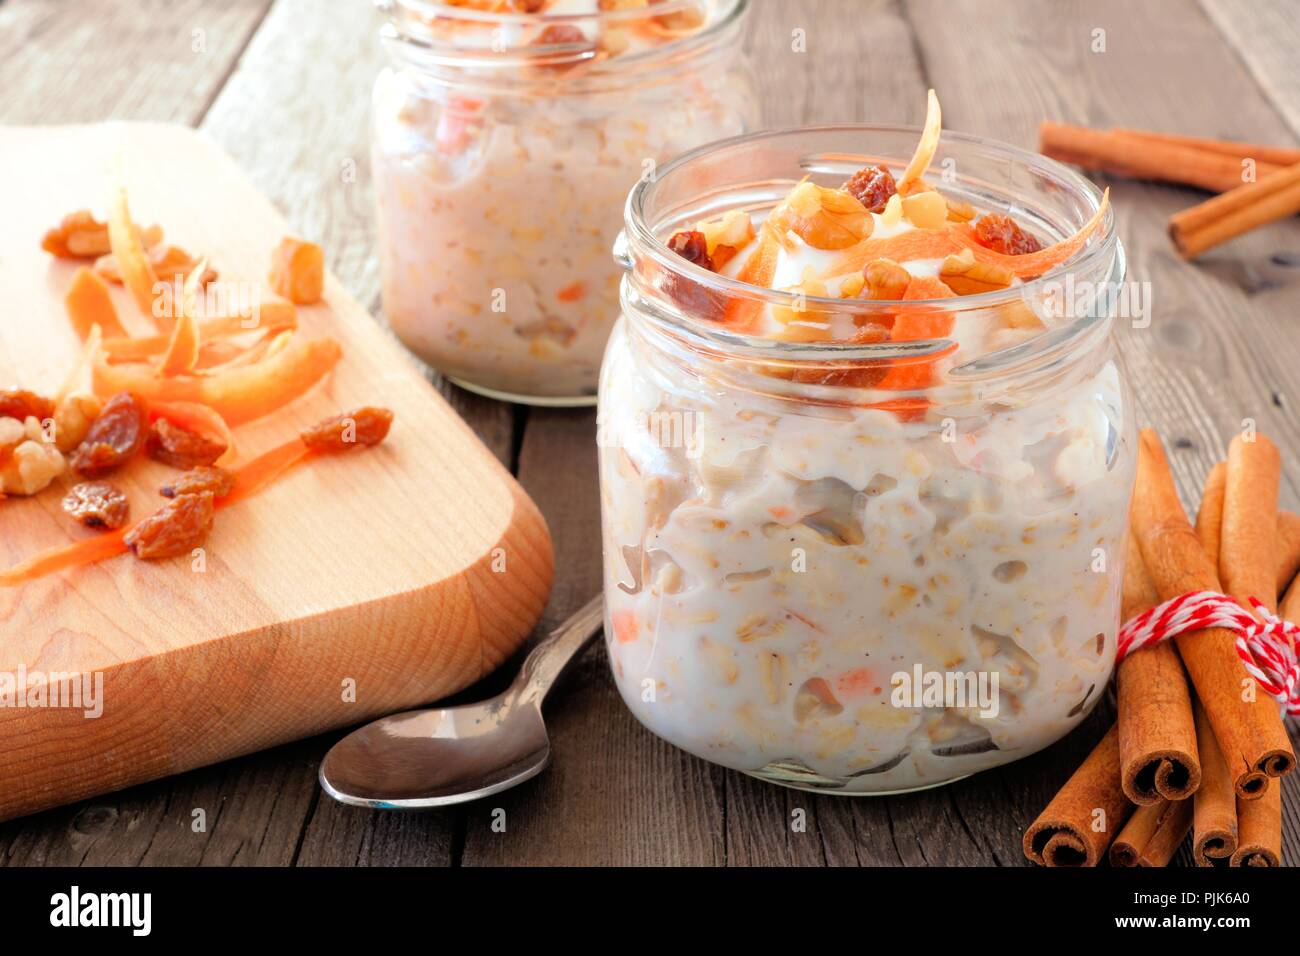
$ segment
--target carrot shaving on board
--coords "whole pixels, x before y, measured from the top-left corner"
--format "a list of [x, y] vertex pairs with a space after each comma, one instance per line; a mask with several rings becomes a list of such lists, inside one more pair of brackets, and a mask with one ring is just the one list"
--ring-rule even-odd
[[83, 266], [76, 270], [64, 298], [65, 309], [74, 331], [81, 340], [86, 340], [93, 326], [98, 325], [106, 337], [125, 337], [127, 334], [118, 317], [106, 282], [91, 269]]
[[63, 570], [95, 563], [126, 552], [125, 538], [131, 527], [125, 527], [116, 530], [80, 540], [74, 544], [53, 548], [40, 553], [10, 568], [0, 571], [0, 587], [19, 585]]
[[[136, 522], [129, 526], [44, 551], [0, 573], [0, 587], [20, 585], [60, 571], [93, 564], [128, 552], [126, 537], [140, 522]], [[229, 495], [215, 499], [215, 507], [221, 509], [252, 496], [266, 487], [293, 466], [314, 454], [299, 436], [259, 456], [234, 472], [235, 484]]]
[[[198, 323], [198, 333], [202, 344], [259, 330], [297, 329], [296, 306], [286, 300], [275, 298], [260, 305], [258, 313], [250, 316], [224, 315], [206, 318]], [[108, 359], [118, 361], [142, 360], [162, 354], [168, 349], [171, 339], [167, 334], [138, 338], [107, 338], [103, 344], [103, 351]]]
[[203, 275], [207, 268], [207, 259], [201, 259], [198, 265], [185, 280], [180, 305], [180, 313], [174, 326], [168, 348], [161, 361], [158, 371], [162, 376], [172, 376], [191, 372], [197, 363], [200, 345], [200, 331], [196, 315], [196, 297]]
[[272, 289], [279, 295], [297, 304], [314, 304], [321, 299], [324, 281], [324, 261], [323, 250], [316, 244], [287, 235], [273, 252], [269, 283]]
[[972, 226], [963, 223], [950, 230], [954, 240], [962, 246], [972, 250], [977, 261], [1000, 265], [1012, 271], [1018, 277], [1024, 279], [1037, 277], [1064, 263], [1080, 250], [1100, 226], [1109, 207], [1109, 190], [1107, 187], [1097, 210], [1085, 225], [1071, 237], [1035, 252], [1018, 255], [1009, 255], [992, 251], [977, 242]]
[[63, 382], [53, 399], [56, 406], [73, 393], [81, 390], [86, 371], [91, 365], [101, 345], [102, 334], [99, 325], [92, 325], [87, 336], [83, 348], [76, 361], [65, 377]]
[[912, 157], [898, 182], [899, 189], [922, 177], [927, 170], [937, 149], [942, 129], [940, 104], [935, 91], [930, 89], [927, 95], [927, 115], [920, 140]]
[[162, 330], [170, 331], [170, 323], [165, 317], [154, 314], [154, 291], [158, 278], [145, 252], [138, 229], [131, 220], [125, 186], [119, 184], [115, 192], [108, 223], [111, 251], [118, 264], [124, 284], [129, 290], [141, 312], [152, 319]]
[[157, 377], [154, 367], [146, 363], [110, 364], [101, 353], [96, 359], [93, 368], [94, 392], [104, 398], [124, 391], [133, 393], [148, 402], [192, 402], [209, 406], [232, 427], [269, 414], [305, 392], [331, 371], [342, 355], [341, 345], [332, 338], [303, 339], [296, 336], [287, 346], [254, 365], [235, 368], [215, 375], [189, 375], [166, 378]]

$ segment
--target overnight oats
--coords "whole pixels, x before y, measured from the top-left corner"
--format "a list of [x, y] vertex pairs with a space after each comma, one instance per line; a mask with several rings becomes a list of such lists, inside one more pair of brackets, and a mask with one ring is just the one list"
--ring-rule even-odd
[[463, 0], [459, 3], [389, 0], [383, 37], [394, 64], [376, 80], [373, 103], [372, 152], [384, 307], [391, 326], [409, 348], [461, 385], [492, 396], [543, 405], [594, 403], [601, 356], [618, 312], [619, 269], [609, 258], [627, 191], [640, 179], [652, 179], [658, 163], [707, 142], [751, 129], [755, 108], [752, 81], [739, 47], [748, 0]]
[[600, 392], [599, 433], [608, 650], [617, 685], [630, 710], [653, 732], [701, 757], [775, 782], [840, 793], [886, 792], [929, 786], [1020, 758], [1059, 739], [1092, 710], [1113, 671], [1128, 499], [1134, 470], [1131, 400], [1111, 340], [1115, 296], [1078, 303], [1080, 290], [1117, 288], [1125, 268], [1106, 199], [1078, 175], [1050, 160], [976, 138], [940, 135], [934, 96], [924, 133], [885, 127], [829, 127], [748, 136], [691, 153], [632, 191], [618, 255], [624, 266], [623, 315], [607, 347]]

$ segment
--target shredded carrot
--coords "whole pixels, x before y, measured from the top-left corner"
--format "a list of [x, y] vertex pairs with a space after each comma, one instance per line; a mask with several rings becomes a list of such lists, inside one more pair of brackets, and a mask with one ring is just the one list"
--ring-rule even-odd
[[941, 109], [936, 93], [932, 88], [927, 95], [927, 113], [922, 135], [909, 163], [898, 182], [900, 190], [910, 185], [913, 181], [920, 180], [928, 168], [937, 148], [941, 133]]
[[1018, 255], [1006, 255], [987, 248], [976, 242], [974, 228], [968, 223], [956, 225], [950, 230], [954, 239], [962, 246], [973, 251], [977, 261], [1003, 266], [1022, 279], [1037, 277], [1064, 263], [1080, 250], [1101, 225], [1109, 204], [1109, 190], [1107, 189], [1097, 210], [1087, 223], [1074, 235], [1053, 245], [1035, 252]]
[[52, 397], [56, 406], [73, 393], [84, 389], [85, 372], [91, 365], [101, 346], [102, 333], [98, 324], [91, 326], [81, 352], [76, 361], [69, 370], [58, 392]]
[[271, 270], [269, 279], [271, 287], [277, 294], [297, 304], [312, 304], [318, 302], [322, 296], [324, 277], [324, 255], [319, 245], [286, 235], [273, 252]]
[[611, 620], [616, 640], [620, 643], [630, 643], [637, 640], [639, 627], [637, 617], [634, 611], [628, 610], [623, 610], [612, 613]]
[[[780, 252], [780, 242], [765, 222], [759, 236], [757, 248], [749, 255], [736, 277], [739, 281], [769, 288], [775, 274]], [[721, 321], [730, 328], [747, 329], [762, 309], [762, 302], [745, 298], [733, 298], [727, 304]]]
[[125, 337], [126, 333], [117, 315], [106, 282], [92, 270], [83, 266], [77, 269], [64, 298], [65, 308], [74, 331], [83, 341], [87, 339], [93, 326], [98, 325], [106, 336]]
[[578, 280], [559, 290], [556, 294], [557, 300], [567, 303], [579, 301], [585, 297], [587, 291], [585, 281]]
[[836, 679], [835, 688], [842, 697], [854, 696], [865, 692], [878, 684], [877, 676], [870, 668], [861, 667], [843, 673]]
[[870, 262], [880, 258], [886, 258], [899, 263], [920, 259], [940, 259], [960, 251], [963, 245], [954, 236], [951, 229], [931, 230], [915, 229], [885, 238], [867, 238], [848, 248], [835, 260], [825, 274], [829, 276], [837, 276], [860, 271]]
[[54, 548], [40, 553], [27, 560], [0, 572], [0, 586], [15, 586], [66, 569], [92, 564], [125, 552], [127, 548], [125, 537], [130, 528], [122, 528], [114, 531], [83, 539], [71, 545]]
[[179, 316], [174, 326], [168, 347], [159, 366], [159, 375], [172, 376], [191, 372], [197, 363], [200, 345], [200, 331], [196, 315], [196, 298], [198, 289], [208, 264], [204, 258], [185, 280]]
[[292, 467], [315, 453], [298, 436], [251, 460], [235, 471], [235, 484], [230, 494], [217, 500], [217, 507], [225, 507], [250, 497], [266, 487]]
[[[209, 317], [199, 322], [198, 332], [201, 343], [211, 343], [216, 340], [258, 330], [296, 329], [297, 325], [296, 306], [284, 299], [274, 298], [260, 304], [258, 312], [251, 316], [227, 315]], [[171, 338], [165, 334], [138, 338], [108, 338], [103, 344], [105, 357], [115, 361], [136, 361], [163, 354], [169, 346]]]
[[111, 249], [122, 276], [124, 284], [130, 291], [142, 313], [150, 318], [163, 330], [170, 330], [171, 322], [167, 317], [154, 315], [154, 289], [158, 279], [145, 252], [138, 229], [131, 220], [125, 187], [119, 185], [115, 193], [108, 224]]
[[787, 607], [782, 609], [792, 617], [798, 620], [810, 628], [815, 631], [821, 632], [822, 628], [820, 627], [812, 620]]
[[289, 344], [255, 365], [234, 368], [217, 374], [162, 378], [157, 376], [153, 366], [145, 363], [111, 364], [99, 355], [93, 367], [94, 391], [105, 398], [123, 391], [132, 392], [148, 402], [192, 402], [209, 406], [233, 427], [274, 411], [304, 393], [328, 373], [342, 356], [341, 345], [332, 338], [304, 339], [296, 336]]
[[[0, 572], [0, 587], [15, 586], [64, 570], [90, 565], [127, 552], [126, 537], [138, 522], [129, 526], [44, 551], [23, 562]], [[256, 494], [293, 466], [313, 454], [300, 437], [296, 437], [252, 460], [235, 472], [235, 484], [230, 494], [216, 500], [215, 507], [224, 508]]]

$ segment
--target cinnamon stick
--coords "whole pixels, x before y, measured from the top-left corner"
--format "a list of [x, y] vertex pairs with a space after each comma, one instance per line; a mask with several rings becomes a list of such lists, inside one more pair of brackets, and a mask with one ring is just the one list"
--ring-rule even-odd
[[1300, 515], [1290, 511], [1280, 511], [1278, 515], [1277, 533], [1278, 545], [1278, 570], [1276, 592], [1280, 600], [1290, 584], [1300, 570]]
[[[1128, 653], [1117, 670], [1118, 722], [1122, 789], [1130, 801], [1142, 805], [1185, 800], [1199, 787], [1201, 774], [1191, 702], [1183, 665], [1172, 642], [1165, 641]], [[1160, 603], [1159, 595], [1147, 569], [1136, 541], [1131, 534], [1127, 536], [1120, 619], [1127, 621]]]
[[[1249, 679], [1234, 649], [1234, 634], [1224, 629], [1212, 628], [1180, 635], [1175, 640], [1186, 669], [1203, 704], [1240, 796], [1258, 796], [1264, 791], [1265, 775], [1279, 775], [1293, 768], [1295, 759], [1277, 707], [1257, 707], [1243, 699], [1243, 681]], [[1134, 528], [1146, 565], [1163, 601], [1193, 591], [1221, 591], [1216, 565], [1206, 554], [1183, 512], [1159, 437], [1149, 429], [1142, 432], [1139, 439], [1138, 474], [1132, 509]]]
[[1202, 706], [1197, 700], [1195, 707], [1196, 728], [1202, 773], [1201, 784], [1194, 797], [1193, 857], [1197, 865], [1202, 867], [1227, 866], [1238, 844], [1237, 802], [1232, 779]]
[[1294, 622], [1300, 622], [1300, 576], [1298, 576], [1289, 587], [1280, 603], [1279, 614], [1283, 619]]
[[[1178, 143], [1136, 139], [1118, 132], [1049, 122], [1040, 126], [1039, 150], [1047, 156], [1092, 170], [1114, 173], [1129, 177], [1190, 185], [1218, 193], [1228, 192], [1243, 185], [1243, 165], [1238, 157]], [[1256, 163], [1255, 173], [1260, 180], [1280, 171], [1281, 167], [1268, 163]]]
[[[1265, 435], [1256, 433], [1248, 440], [1241, 435], [1234, 437], [1229, 448], [1218, 567], [1221, 581], [1227, 592], [1247, 607], [1249, 597], [1257, 598], [1275, 613], [1277, 609], [1277, 507], [1281, 470], [1281, 458], [1276, 446]], [[1266, 697], [1260, 702], [1276, 709], [1276, 702]]]
[[1258, 799], [1248, 801], [1238, 800], [1237, 806], [1239, 834], [1238, 846], [1231, 859], [1231, 867], [1277, 867], [1281, 865], [1281, 846], [1282, 828], [1281, 805], [1281, 780], [1270, 780], [1264, 794]]
[[1170, 801], [1162, 799], [1155, 803], [1138, 807], [1123, 828], [1110, 848], [1109, 857], [1112, 865], [1124, 867], [1162, 867], [1167, 865], [1182, 843], [1192, 826], [1193, 814], [1193, 800]]
[[1252, 143], [1124, 128], [1113, 128], [1111, 132], [1130, 139], [1158, 142], [1204, 150], [1234, 157], [1239, 163], [1245, 159], [1253, 160], [1258, 164], [1267, 164], [1279, 166], [1289, 166], [1300, 162], [1300, 149]]
[[1218, 245], [1257, 227], [1300, 212], [1300, 163], [1261, 178], [1257, 182], [1243, 184], [1172, 216], [1169, 222], [1169, 233], [1180, 254], [1186, 259], [1192, 259]]
[[1096, 866], [1133, 808], [1124, 795], [1120, 782], [1118, 725], [1112, 727], [1025, 833], [1022, 850], [1030, 861], [1049, 867], [1069, 867]]
[[[1276, 585], [1277, 569], [1277, 507], [1281, 470], [1281, 458], [1276, 446], [1265, 435], [1255, 433], [1248, 439], [1241, 435], [1235, 436], [1229, 447], [1219, 558], [1220, 579], [1225, 591], [1247, 607], [1251, 597], [1258, 598], [1272, 613], [1277, 611]], [[1261, 720], [1266, 721], [1278, 713], [1278, 703], [1256, 687], [1254, 699], [1249, 705], [1261, 713]], [[1293, 754], [1261, 768], [1272, 777], [1291, 771], [1295, 763]], [[1248, 793], [1239, 795], [1248, 800], [1261, 794]]]
[[1199, 509], [1196, 517], [1195, 530], [1205, 552], [1217, 569], [1219, 562], [1222, 519], [1226, 492], [1227, 466], [1226, 461], [1220, 461], [1214, 465], [1207, 476]]

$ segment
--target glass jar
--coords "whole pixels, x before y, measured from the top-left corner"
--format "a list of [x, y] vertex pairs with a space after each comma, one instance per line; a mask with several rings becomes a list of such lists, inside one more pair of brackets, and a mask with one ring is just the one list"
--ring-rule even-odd
[[460, 385], [493, 397], [544, 405], [594, 404], [601, 354], [618, 312], [618, 270], [608, 257], [628, 188], [640, 178], [653, 178], [656, 164], [695, 146], [751, 129], [755, 111], [753, 83], [739, 47], [748, 0], [675, 0], [650, 7], [600, 2], [616, 9], [586, 14], [565, 11], [598, 9], [597, 0], [555, 0], [539, 14], [500, 13], [417, 0], [386, 0], [389, 18], [381, 36], [393, 60], [374, 86], [372, 149], [384, 307], [389, 323], [408, 347]]
[[[1109, 212], [1099, 233], [1064, 266], [1010, 290], [918, 303], [808, 298], [751, 286], [700, 268], [666, 249], [668, 235], [728, 211], [769, 209], [805, 174], [821, 185], [837, 185], [867, 162], [905, 166], [919, 131], [892, 127], [826, 127], [747, 136], [689, 153], [632, 190], [616, 255], [624, 266], [622, 313], [604, 356], [598, 420], [608, 652], [617, 686], [633, 714], [654, 733], [700, 757], [779, 784], [845, 794], [894, 792], [936, 785], [1028, 755], [1062, 737], [1094, 707], [1113, 672], [1125, 538], [1135, 459], [1131, 400], [1111, 334], [1117, 296], [1081, 294], [1119, 289], [1126, 266]], [[1097, 211], [1102, 197], [1090, 183], [1058, 163], [1001, 144], [945, 133], [935, 161], [946, 194], [1013, 217], [1054, 241], [1072, 234]], [[857, 345], [767, 340], [734, 333], [712, 320], [737, 298], [803, 313], [810, 322], [849, 312], [861, 326], [902, 307], [953, 311], [958, 331], [1003, 310], [1032, 309], [1049, 328], [1024, 342], [968, 360], [948, 340]], [[898, 379], [921, 387], [883, 390], [887, 369], [924, 370]]]

